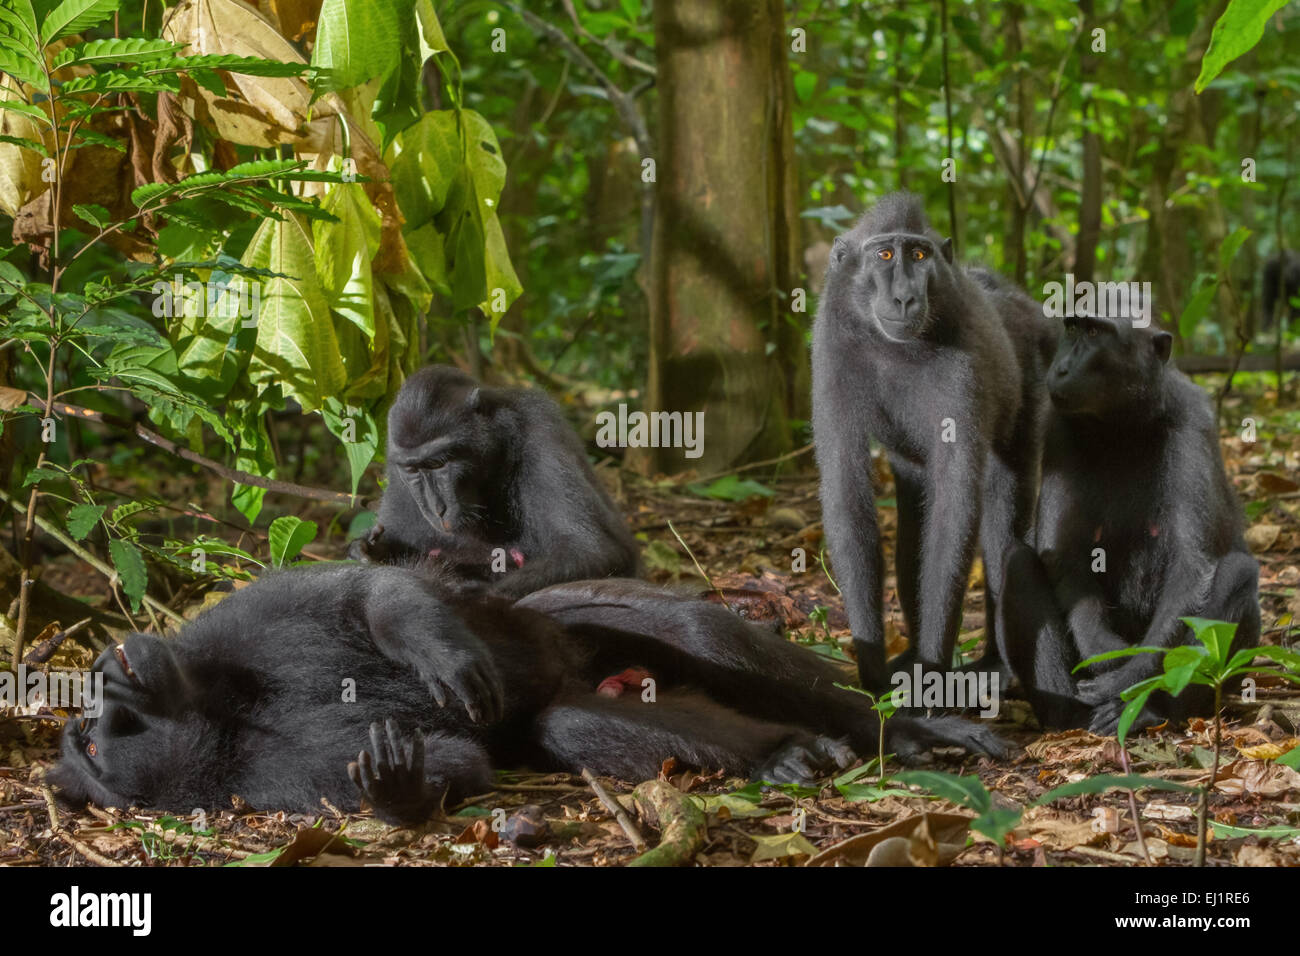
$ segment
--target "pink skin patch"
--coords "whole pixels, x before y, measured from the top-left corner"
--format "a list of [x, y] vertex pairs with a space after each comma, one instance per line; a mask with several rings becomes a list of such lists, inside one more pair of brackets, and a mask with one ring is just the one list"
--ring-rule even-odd
[[609, 677], [600, 682], [596, 690], [597, 695], [602, 697], [615, 698], [632, 689], [640, 689], [643, 680], [651, 676], [647, 670], [633, 667], [625, 670], [617, 675]]
[[524, 554], [518, 548], [511, 548], [509, 554], [515, 565], [518, 568], [523, 566], [525, 559]]

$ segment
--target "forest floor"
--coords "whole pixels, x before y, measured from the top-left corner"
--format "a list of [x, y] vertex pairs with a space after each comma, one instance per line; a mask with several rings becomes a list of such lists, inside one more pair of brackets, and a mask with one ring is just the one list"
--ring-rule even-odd
[[[686, 858], [702, 865], [862, 865], [873, 847], [891, 837], [892, 860], [945, 865], [1178, 865], [1192, 862], [1196, 843], [1196, 793], [1143, 789], [1063, 798], [1044, 808], [1028, 806], [1049, 789], [1097, 775], [1125, 773], [1117, 741], [1081, 730], [1043, 735], [1022, 701], [1004, 699], [995, 728], [1014, 744], [1007, 760], [940, 752], [931, 769], [978, 776], [996, 808], [1024, 811], [1003, 848], [969, 828], [972, 812], [887, 778], [899, 768], [890, 760], [883, 783], [874, 769], [816, 787], [765, 788], [666, 765], [661, 776], [704, 812]], [[0, 718], [0, 865], [91, 863], [123, 865], [623, 865], [636, 858], [634, 831], [652, 847], [658, 838], [647, 822], [620, 824], [606, 805], [616, 800], [634, 822], [633, 781], [600, 780], [601, 796], [586, 779], [564, 774], [501, 773], [498, 789], [454, 807], [452, 815], [417, 829], [391, 829], [364, 813], [268, 814], [237, 806], [201, 817], [91, 808], [77, 813], [51, 803], [39, 777], [56, 756], [57, 720]], [[822, 532], [811, 455], [793, 455], [781, 475], [768, 468], [727, 476], [650, 481], [606, 468], [613, 490], [630, 514], [651, 576], [723, 601], [749, 619], [780, 624], [792, 639], [851, 664], [847, 622], [835, 587], [820, 563]], [[1207, 850], [1210, 865], [1300, 865], [1300, 772], [1275, 760], [1300, 742], [1300, 691], [1285, 684], [1261, 682], [1256, 702], [1231, 701], [1225, 709], [1223, 755], [1208, 810], [1219, 831]], [[1226, 432], [1222, 445], [1229, 474], [1247, 507], [1250, 545], [1260, 560], [1264, 644], [1294, 643], [1300, 631], [1300, 415], [1292, 401], [1280, 408], [1266, 378], [1256, 376], [1224, 403], [1225, 421], [1257, 420], [1254, 444]], [[1206, 779], [1213, 752], [1212, 724], [1200, 719], [1146, 731], [1128, 744], [1129, 772], [1195, 787]], [[976, 653], [983, 634], [982, 580], [977, 566], [964, 608], [962, 647]], [[886, 580], [886, 624], [892, 653], [906, 646], [893, 577]], [[878, 465], [888, 568], [895, 521], [888, 470]], [[84, 585], [95, 574], [70, 555], [45, 580]], [[1240, 835], [1230, 828], [1273, 829], [1273, 835]], [[807, 556], [805, 570], [792, 571], [797, 548]], [[1142, 842], [1132, 822], [1133, 806], [1142, 818]]]

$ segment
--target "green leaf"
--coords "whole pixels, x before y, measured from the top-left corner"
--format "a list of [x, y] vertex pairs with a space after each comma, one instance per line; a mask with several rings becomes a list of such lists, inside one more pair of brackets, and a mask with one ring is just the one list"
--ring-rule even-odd
[[379, 446], [378, 427], [373, 416], [366, 409], [347, 408], [336, 397], [328, 396], [321, 411], [329, 431], [342, 442], [349, 462], [351, 477], [351, 493], [355, 495], [366, 468], [374, 458]]
[[1178, 321], [1179, 332], [1182, 338], [1190, 339], [1204, 316], [1217, 291], [1217, 281], [1210, 281], [1198, 290], [1185, 307]]
[[1139, 646], [1109, 651], [1088, 658], [1080, 662], [1073, 668], [1072, 672], [1077, 672], [1096, 663], [1119, 658], [1129, 657], [1145, 653], [1165, 653], [1167, 649]]
[[124, 519], [143, 513], [151, 513], [157, 509], [157, 504], [147, 501], [135, 501], [127, 502], [115, 508], [110, 518], [110, 523], [117, 527]]
[[896, 775], [893, 779], [906, 784], [918, 786], [954, 803], [983, 814], [992, 807], [991, 796], [977, 776], [971, 775], [961, 776], [935, 771], [909, 771]]
[[414, 11], [419, 28], [420, 55], [421, 65], [429, 56], [441, 53], [451, 53], [431, 0], [415, 0]]
[[47, 45], [61, 36], [81, 32], [106, 20], [118, 9], [121, 0], [64, 0], [46, 16], [41, 26], [41, 35], [43, 44]]
[[1127, 775], [1099, 775], [1064, 785], [1049, 791], [1033, 802], [1030, 806], [1043, 806], [1058, 799], [1083, 794], [1100, 794], [1116, 788], [1136, 790], [1145, 788], [1181, 792], [1195, 792], [1196, 788], [1157, 778], [1150, 778], [1136, 774]]
[[1276, 758], [1275, 763], [1300, 771], [1300, 746], [1297, 746]]
[[52, 125], [48, 115], [38, 107], [20, 100], [7, 100], [0, 100], [0, 110], [16, 111], [24, 114], [34, 119], [48, 127]]
[[61, 471], [53, 468], [41, 467], [34, 467], [27, 474], [23, 482], [23, 488], [44, 480], [54, 480], [65, 479], [69, 476]]
[[772, 497], [775, 492], [758, 482], [751, 479], [742, 479], [733, 473], [722, 477], [706, 486], [698, 484], [688, 485], [688, 490], [697, 496], [729, 501], [743, 501], [755, 496]]
[[1240, 827], [1219, 823], [1212, 820], [1210, 822], [1215, 838], [1230, 838], [1253, 837], [1260, 839], [1272, 839], [1289, 840], [1300, 836], [1300, 827], [1295, 827], [1282, 825], [1255, 829]]
[[43, 156], [49, 156], [49, 152], [43, 143], [29, 139], [5, 134], [0, 136], [0, 143], [6, 143], [34, 151]]
[[114, 538], [109, 541], [110, 558], [119, 578], [123, 591], [131, 601], [132, 611], [138, 611], [147, 588], [147, 569], [141, 552], [133, 543], [119, 538]]
[[272, 566], [278, 568], [283, 567], [301, 552], [303, 548], [315, 538], [319, 526], [313, 521], [306, 521], [294, 516], [281, 516], [272, 521], [268, 533]]
[[819, 76], [814, 72], [801, 69], [794, 73], [793, 83], [798, 100], [802, 103], [808, 103], [816, 89]]
[[1245, 226], [1238, 228], [1222, 242], [1219, 252], [1219, 259], [1220, 273], [1224, 275], [1228, 274], [1230, 265], [1244, 242], [1253, 232]]
[[259, 160], [235, 165], [226, 171], [203, 172], [185, 178], [176, 183], [151, 183], [136, 188], [132, 193], [132, 202], [138, 207], [156, 203], [160, 199], [171, 196], [186, 198], [238, 183], [253, 183], [258, 181], [284, 179], [299, 181], [339, 181], [338, 174], [313, 173], [305, 170], [305, 163], [299, 160]]
[[208, 54], [173, 58], [162, 62], [150, 63], [144, 68], [147, 73], [224, 70], [233, 73], [249, 76], [272, 77], [289, 77], [300, 76], [310, 72], [310, 68], [302, 63], [286, 62], [233, 54]]
[[54, 57], [51, 66], [52, 70], [76, 64], [104, 65], [111, 63], [137, 63], [169, 58], [183, 46], [166, 40], [135, 38], [108, 38], [94, 40], [65, 48]]
[[[1122, 743], [1126, 738], [1129, 730], [1141, 712], [1150, 696], [1165, 683], [1162, 675], [1139, 683], [1135, 687], [1141, 688], [1125, 707], [1117, 726], [1117, 740]], [[1133, 687], [1127, 690], [1132, 691]]]
[[49, 94], [49, 84], [40, 63], [33, 59], [24, 51], [20, 51], [10, 48], [0, 47], [0, 72], [8, 74], [44, 93]]
[[1245, 666], [1252, 663], [1255, 657], [1265, 657], [1300, 673], [1300, 652], [1276, 646], [1262, 646], [1253, 648], [1246, 648], [1234, 654], [1228, 665], [1230, 670], [1235, 671], [1241, 668], [1249, 669]]
[[265, 566], [251, 554], [244, 550], [229, 544], [220, 539], [204, 536], [200, 536], [194, 540], [192, 546], [187, 545], [182, 549], [188, 552], [196, 548], [201, 549], [207, 554], [216, 554], [236, 557], [260, 566]]
[[291, 278], [272, 278], [264, 283], [257, 320], [256, 341], [246, 375], [259, 394], [277, 386], [284, 396], [296, 399], [307, 413], [320, 407], [326, 396], [339, 394], [347, 380], [326, 299], [320, 288], [309, 233], [296, 216], [282, 221], [268, 220], [258, 229], [242, 258], [246, 264], [275, 271]]
[[72, 208], [78, 217], [99, 229], [104, 229], [112, 223], [111, 213], [104, 207], [96, 204], [74, 204]]
[[1209, 46], [1203, 58], [1200, 73], [1195, 83], [1195, 92], [1199, 93], [1225, 69], [1228, 64], [1254, 47], [1262, 37], [1269, 18], [1286, 4], [1289, 0], [1231, 0], [1227, 8], [1214, 26]]
[[180, 81], [176, 76], [170, 75], [151, 76], [139, 69], [124, 69], [116, 71], [99, 73], [73, 78], [63, 83], [60, 89], [65, 96], [74, 93], [115, 93], [138, 92], [156, 93], [165, 92], [179, 93], [181, 88]]
[[333, 187], [326, 196], [322, 207], [335, 217], [334, 221], [315, 221], [312, 226], [315, 267], [331, 309], [363, 332], [369, 341], [375, 338], [374, 287], [371, 264], [379, 249], [382, 224], [380, 216], [359, 184], [340, 184]]
[[0, 19], [13, 28], [13, 36], [24, 46], [34, 50], [40, 46], [39, 31], [37, 27], [36, 14], [31, 0], [3, 0], [0, 4]]
[[1237, 629], [1237, 624], [1214, 620], [1194, 617], [1181, 618], [1192, 630], [1194, 635], [1207, 649], [1211, 659], [1216, 666], [1221, 668], [1227, 664], [1231, 644]]
[[316, 88], [320, 92], [351, 88], [376, 78], [383, 80], [398, 66], [401, 53], [401, 33], [396, 6], [389, 2], [376, 3], [372, 0], [325, 0], [320, 8], [315, 43], [312, 53], [312, 66], [322, 72]]
[[106, 506], [83, 503], [75, 505], [69, 509], [66, 521], [67, 530], [74, 540], [83, 540], [95, 526], [106, 510]]

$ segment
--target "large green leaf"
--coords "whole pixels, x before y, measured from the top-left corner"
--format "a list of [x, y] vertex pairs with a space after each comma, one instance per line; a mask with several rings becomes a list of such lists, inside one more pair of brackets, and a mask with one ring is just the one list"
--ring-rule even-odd
[[444, 208], [451, 188], [462, 168], [460, 142], [454, 110], [429, 112], [417, 123], [399, 134], [395, 147], [396, 156], [389, 163], [394, 192], [405, 220], [405, 229], [413, 231], [429, 222]]
[[402, 50], [398, 10], [391, 0], [325, 0], [321, 5], [311, 65], [322, 71], [317, 90], [336, 90], [350, 88], [376, 78], [385, 79], [398, 66]]
[[42, 42], [47, 45], [61, 36], [80, 32], [107, 20], [119, 7], [121, 0], [65, 0], [47, 15], [41, 26]]
[[244, 324], [253, 322], [260, 303], [262, 285], [260, 281], [216, 271], [209, 275], [197, 297], [187, 288], [184, 296], [176, 295], [173, 287], [173, 321], [169, 323], [176, 352], [178, 370], [192, 390], [209, 401], [218, 402], [228, 396], [256, 338], [255, 329]]
[[374, 295], [371, 263], [379, 248], [382, 225], [380, 218], [360, 184], [340, 184], [333, 187], [325, 198], [323, 209], [336, 217], [336, 221], [315, 221], [312, 226], [316, 270], [331, 309], [337, 314], [358, 327], [372, 340], [375, 334]]
[[1198, 94], [1223, 71], [1228, 64], [1254, 47], [1261, 39], [1269, 19], [1273, 14], [1287, 4], [1288, 0], [1231, 0], [1227, 8], [1214, 26], [1209, 46], [1203, 58], [1200, 73], [1195, 83], [1195, 90]]
[[318, 409], [326, 396], [339, 394], [345, 383], [346, 377], [326, 299], [318, 280], [310, 235], [302, 220], [291, 216], [282, 221], [268, 220], [258, 229], [241, 260], [246, 264], [275, 271], [285, 277], [267, 279], [262, 291], [255, 346], [248, 368], [248, 379], [260, 392], [278, 386], [284, 396], [296, 399], [306, 412]]

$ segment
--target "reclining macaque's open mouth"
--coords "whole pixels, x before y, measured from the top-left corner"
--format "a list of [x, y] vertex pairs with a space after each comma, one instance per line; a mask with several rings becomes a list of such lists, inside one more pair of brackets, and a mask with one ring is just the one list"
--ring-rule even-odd
[[127, 677], [138, 686], [141, 682], [128, 661], [123, 644], [119, 644], [114, 647], [114, 653], [122, 668]]

